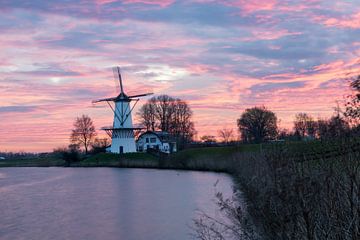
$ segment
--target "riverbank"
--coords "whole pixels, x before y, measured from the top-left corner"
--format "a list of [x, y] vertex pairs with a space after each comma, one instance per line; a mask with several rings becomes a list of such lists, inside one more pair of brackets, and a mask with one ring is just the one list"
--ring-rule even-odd
[[243, 152], [260, 152], [260, 145], [240, 145], [242, 146], [222, 147], [210, 147], [189, 149], [167, 156], [157, 157], [147, 153], [131, 153], [119, 155], [120, 154], [100, 153], [86, 158], [80, 161], [69, 163], [67, 163], [59, 157], [50, 154], [38, 157], [13, 159], [0, 161], [0, 167], [83, 167], [113, 167], [136, 168], [147, 168], [170, 169], [192, 170], [222, 172], [227, 172], [228, 170], [230, 156], [236, 153]]

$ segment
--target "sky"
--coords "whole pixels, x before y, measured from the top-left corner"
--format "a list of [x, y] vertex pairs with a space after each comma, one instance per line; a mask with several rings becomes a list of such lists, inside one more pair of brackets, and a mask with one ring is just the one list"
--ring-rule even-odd
[[[291, 128], [295, 113], [306, 112], [317, 118], [324, 118], [332, 115], [337, 100], [341, 101], [348, 92], [346, 79], [359, 73], [360, 67], [360, 5], [358, 0], [165, 0], [81, 0], [77, 1], [65, 0], [54, 1], [36, 0], [0, 0], [0, 151], [24, 151], [41, 152], [68, 145], [70, 132], [76, 117], [86, 114], [92, 118], [97, 129], [112, 124], [113, 116], [111, 109], [105, 104], [92, 105], [91, 100], [115, 96], [118, 90], [111, 67], [121, 66], [126, 93], [153, 92], [157, 95], [166, 94], [186, 100], [193, 111], [197, 137], [207, 134], [216, 136], [219, 129], [228, 128], [236, 129], [236, 120], [246, 108], [263, 105], [277, 114], [282, 128]], [[141, 100], [134, 110], [136, 114], [141, 105], [147, 101], [148, 97]], [[133, 122], [138, 123], [138, 118], [134, 113]], [[99, 136], [106, 135], [99, 130]]]

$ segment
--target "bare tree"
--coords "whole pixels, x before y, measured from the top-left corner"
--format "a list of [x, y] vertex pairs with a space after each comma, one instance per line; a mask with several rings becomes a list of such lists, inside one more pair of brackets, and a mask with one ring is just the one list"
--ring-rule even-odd
[[175, 104], [175, 99], [167, 95], [160, 95], [160, 96], [152, 98], [156, 103], [156, 115], [158, 122], [159, 128], [163, 131], [169, 132], [170, 128], [172, 124], [171, 123], [175, 109], [174, 110]]
[[153, 98], [146, 103], [142, 106], [137, 114], [140, 118], [141, 119], [141, 123], [145, 126], [147, 131], [152, 130], [150, 131], [155, 131], [156, 125], [155, 127], [156, 121], [156, 100], [157, 99]]
[[93, 122], [90, 117], [86, 115], [82, 115], [81, 117], [77, 117], [77, 118], [74, 123], [74, 128], [72, 131], [70, 139], [72, 143], [77, 144], [83, 146], [85, 150], [85, 154], [89, 153], [88, 152], [88, 149], [92, 142], [96, 134], [95, 128]]
[[110, 140], [107, 138], [95, 138], [91, 145], [92, 149], [92, 153], [95, 153], [106, 152], [106, 148], [110, 146]]
[[315, 136], [317, 132], [317, 122], [313, 119], [314, 118], [306, 113], [299, 113], [297, 114], [296, 114], [294, 122], [294, 128], [295, 132], [299, 133], [299, 134], [301, 137], [302, 138], [308, 137], [315, 138]]
[[177, 138], [179, 144], [182, 144], [191, 140], [195, 132], [194, 124], [191, 120], [193, 114], [188, 104], [184, 101], [180, 99], [176, 99], [167, 95], [162, 95], [155, 97], [151, 98], [148, 102], [143, 105], [137, 115], [140, 116], [142, 123], [146, 126], [147, 130], [153, 130], [151, 131], [159, 130], [164, 131], [169, 133]]
[[254, 108], [246, 109], [245, 111], [238, 120], [237, 122], [242, 139], [246, 142], [253, 142], [258, 143], [262, 142], [266, 140], [273, 139], [277, 136], [277, 119], [276, 114], [264, 107], [252, 107]]
[[169, 132], [175, 136], [177, 136], [181, 142], [187, 142], [191, 140], [192, 139], [195, 132], [194, 124], [191, 120], [192, 116], [192, 111], [189, 106], [186, 102], [179, 99], [176, 99], [173, 105], [174, 110], [173, 111], [173, 116], [170, 125], [170, 130]]
[[219, 130], [218, 133], [219, 137], [224, 141], [222, 142], [229, 143], [232, 139], [233, 141], [234, 135], [233, 129], [227, 129], [225, 126], [224, 128]]
[[347, 136], [350, 131], [350, 127], [347, 121], [340, 116], [340, 115], [336, 115], [327, 120], [318, 120], [317, 123], [318, 131], [318, 135], [320, 139], [334, 139]]

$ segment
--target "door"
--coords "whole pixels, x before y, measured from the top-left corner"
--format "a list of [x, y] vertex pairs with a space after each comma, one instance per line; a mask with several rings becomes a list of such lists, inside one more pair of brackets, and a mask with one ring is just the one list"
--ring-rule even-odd
[[123, 150], [123, 146], [120, 146], [119, 148], [119, 152], [121, 155], [124, 151]]

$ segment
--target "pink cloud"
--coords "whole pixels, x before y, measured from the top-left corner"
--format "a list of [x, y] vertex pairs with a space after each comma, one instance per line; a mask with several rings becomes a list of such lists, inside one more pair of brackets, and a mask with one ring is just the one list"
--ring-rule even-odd
[[157, 5], [161, 7], [167, 7], [175, 2], [175, 0], [124, 0], [123, 3], [127, 4], [131, 4], [140, 3], [150, 5]]
[[277, 4], [277, 0], [269, 0], [265, 1], [261, 0], [250, 0], [252, 1], [246, 0], [225, 0], [222, 2], [226, 5], [241, 8], [243, 13], [246, 14], [250, 14], [254, 12], [261, 11], [269, 11], [273, 9], [274, 9]]
[[278, 0], [265, 0], [267, 1], [261, 0], [211, 0], [195, 0], [195, 2], [204, 3], [211, 3], [222, 4], [226, 6], [236, 7], [241, 9], [243, 14], [250, 14], [254, 12], [261, 11], [268, 11], [273, 10], [276, 6], [278, 2]]
[[330, 62], [332, 63], [323, 64], [316, 66], [313, 67], [314, 70], [317, 71], [334, 70], [335, 69], [343, 69], [345, 62], [341, 60], [340, 61]]
[[117, 0], [95, 0], [95, 3], [99, 5], [103, 5], [115, 2], [117, 2]]
[[297, 35], [301, 35], [303, 33], [299, 32], [291, 32], [286, 29], [277, 30], [261, 29], [257, 29], [252, 31], [252, 35], [253, 35], [255, 39], [266, 40], [273, 40], [281, 38], [285, 36]]
[[349, 28], [356, 29], [360, 28], [360, 11], [350, 16], [347, 16], [339, 18], [330, 18], [323, 16], [318, 16], [314, 17], [315, 21], [316, 21], [320, 22], [326, 26], [330, 27], [345, 28]]

